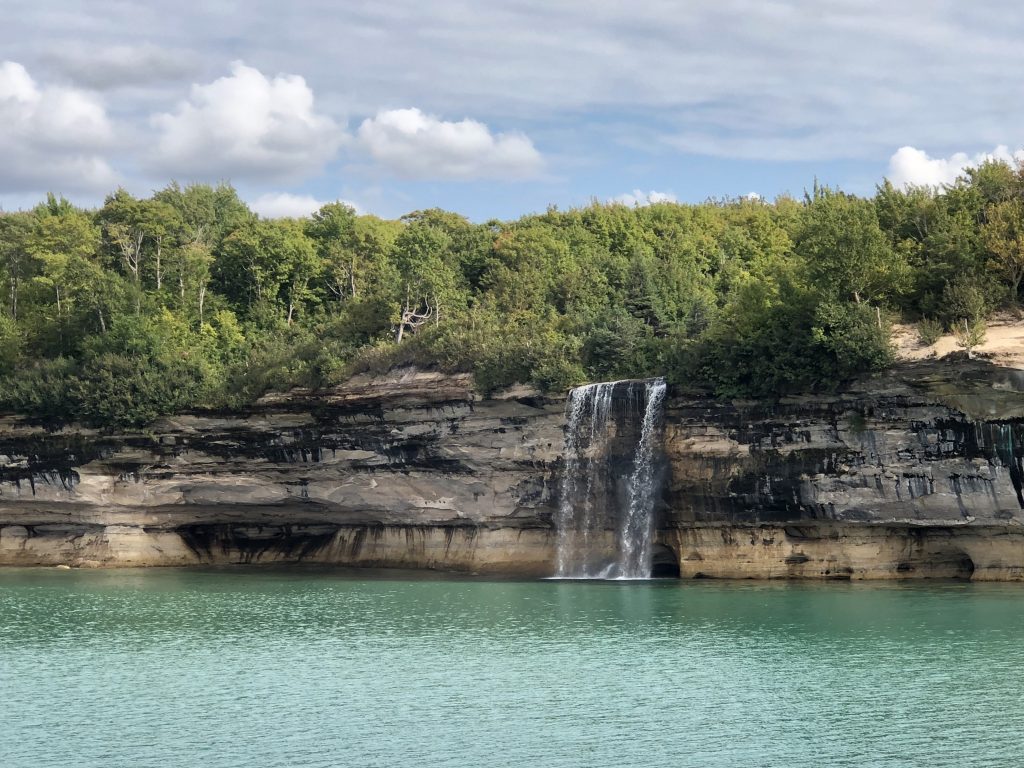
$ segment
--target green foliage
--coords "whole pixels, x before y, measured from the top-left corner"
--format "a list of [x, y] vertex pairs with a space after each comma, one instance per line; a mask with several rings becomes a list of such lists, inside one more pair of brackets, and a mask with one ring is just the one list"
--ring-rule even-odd
[[[828, 300], [820, 303], [815, 293], [784, 278], [776, 286], [748, 281], [691, 354], [697, 355], [699, 376], [710, 382], [717, 394], [727, 397], [762, 397], [803, 390], [830, 389], [859, 373], [883, 368], [891, 359], [889, 328], [874, 309], [865, 304]], [[692, 357], [682, 363], [692, 365]]]
[[607, 380], [658, 375], [657, 346], [653, 329], [642, 320], [622, 310], [603, 318], [583, 335], [582, 361], [591, 379]]
[[473, 374], [478, 390], [490, 393], [521, 382], [556, 392], [584, 381], [665, 375], [678, 391], [742, 398], [824, 389], [891, 363], [888, 318], [893, 313], [920, 318], [923, 341], [936, 336], [938, 322], [962, 335], [968, 349], [978, 345], [989, 311], [1019, 298], [1024, 259], [1024, 173], [1001, 163], [986, 163], [943, 189], [879, 187], [871, 200], [817, 186], [804, 200], [723, 200], [694, 205], [663, 203], [640, 208], [603, 204], [479, 224], [440, 209], [419, 210], [393, 222], [359, 214], [342, 203], [330, 203], [306, 219], [263, 220], [253, 214], [229, 185], [170, 185], [146, 199], [117, 190], [94, 212], [52, 195], [30, 212], [0, 213], [0, 407], [55, 425], [73, 419], [102, 427], [135, 429], [174, 411], [192, 408], [245, 409], [270, 391], [330, 385], [356, 373], [410, 365]]
[[986, 328], [984, 322], [977, 320], [971, 320], [965, 317], [954, 322], [953, 327], [954, 336], [957, 344], [966, 351], [969, 357], [973, 356], [973, 350], [984, 343], [986, 339]]
[[88, 425], [127, 428], [138, 428], [150, 423], [156, 419], [189, 408], [202, 387], [197, 368], [185, 360], [167, 361], [153, 360], [110, 353], [105, 353], [91, 359], [84, 365], [78, 377], [71, 381], [67, 396], [76, 404], [75, 417]]
[[989, 305], [983, 289], [977, 280], [967, 275], [961, 275], [946, 285], [942, 295], [942, 316], [948, 326], [952, 327], [960, 321], [967, 320], [969, 324], [982, 323], [989, 311]]
[[918, 339], [921, 345], [926, 346], [932, 346], [942, 337], [944, 329], [943, 324], [938, 320], [931, 318], [922, 318], [917, 325]]
[[982, 228], [982, 238], [990, 254], [989, 267], [1008, 284], [1010, 301], [1015, 304], [1018, 299], [1019, 287], [1024, 275], [1024, 198], [1017, 197], [995, 203], [986, 210], [986, 221]]
[[0, 378], [0, 407], [7, 411], [23, 415], [34, 421], [52, 426], [59, 426], [75, 420], [78, 414], [78, 402], [70, 393], [76, 382], [76, 367], [74, 361], [61, 357], [53, 359], [42, 359], [18, 370], [16, 374]]
[[7, 375], [13, 372], [20, 359], [23, 339], [15, 321], [8, 316], [0, 315], [0, 376]]
[[813, 349], [824, 368], [824, 373], [831, 381], [843, 382], [863, 372], [882, 370], [892, 361], [891, 329], [877, 308], [858, 303], [825, 302], [816, 307], [811, 334]]
[[796, 251], [805, 260], [811, 281], [832, 297], [840, 300], [871, 301], [897, 297], [901, 291], [907, 275], [906, 265], [880, 228], [875, 208], [871, 202], [819, 187], [809, 205], [804, 227], [796, 243]]

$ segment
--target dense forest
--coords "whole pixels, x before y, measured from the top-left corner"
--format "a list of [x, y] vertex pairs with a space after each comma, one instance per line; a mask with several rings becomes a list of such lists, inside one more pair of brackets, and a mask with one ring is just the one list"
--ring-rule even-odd
[[945, 328], [958, 332], [965, 347], [979, 341], [988, 312], [1017, 303], [1024, 266], [1024, 169], [990, 161], [943, 188], [899, 190], [886, 182], [869, 200], [817, 185], [803, 198], [721, 200], [695, 205], [663, 203], [633, 208], [611, 203], [478, 224], [439, 209], [422, 210], [390, 222], [330, 203], [307, 219], [260, 219], [228, 185], [171, 185], [142, 200], [119, 189], [97, 210], [83, 210], [52, 194], [32, 211], [0, 213], [0, 408], [55, 425], [73, 420], [104, 427], [139, 427], [162, 415], [188, 409], [244, 409], [267, 391], [330, 385], [356, 373], [409, 365], [472, 373], [484, 393], [521, 381], [556, 391], [584, 381], [662, 375], [683, 391], [730, 397], [761, 397], [823, 389], [891, 362], [890, 325], [894, 318], [918, 322], [925, 341]]

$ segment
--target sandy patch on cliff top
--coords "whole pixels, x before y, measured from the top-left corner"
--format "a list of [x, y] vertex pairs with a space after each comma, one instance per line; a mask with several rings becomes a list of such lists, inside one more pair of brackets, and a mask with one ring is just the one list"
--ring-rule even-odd
[[[995, 317], [987, 326], [985, 343], [975, 349], [979, 355], [997, 364], [1024, 370], [1024, 321], [1014, 315], [1007, 314]], [[916, 324], [894, 324], [893, 329], [893, 339], [896, 349], [896, 360], [918, 360], [943, 357], [954, 352], [962, 352], [953, 335], [949, 334], [943, 336], [934, 344], [930, 346], [923, 345], [919, 342]]]

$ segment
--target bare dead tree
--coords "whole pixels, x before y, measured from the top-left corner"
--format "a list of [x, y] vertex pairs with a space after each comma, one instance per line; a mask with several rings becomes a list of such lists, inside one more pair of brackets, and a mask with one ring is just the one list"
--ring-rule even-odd
[[396, 331], [396, 343], [401, 343], [406, 332], [413, 333], [420, 327], [436, 316], [435, 309], [424, 299], [412, 304], [408, 290], [406, 299]]
[[110, 237], [118, 247], [125, 265], [136, 283], [140, 282], [140, 272], [143, 244], [145, 237], [145, 232], [139, 227], [118, 224], [114, 224], [109, 227]]
[[120, 224], [112, 224], [109, 229], [110, 237], [118, 247], [125, 265], [136, 285], [136, 314], [141, 313], [141, 266], [145, 233], [143, 228]]

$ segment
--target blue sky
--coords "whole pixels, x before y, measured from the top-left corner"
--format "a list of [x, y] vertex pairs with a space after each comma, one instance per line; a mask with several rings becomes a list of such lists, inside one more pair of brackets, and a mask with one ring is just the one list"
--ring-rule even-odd
[[438, 205], [480, 221], [616, 198], [633, 205], [651, 199], [699, 200], [722, 196], [799, 194], [815, 180], [868, 195], [885, 176], [900, 184], [941, 184], [984, 157], [1020, 158], [1024, 120], [1024, 20], [1014, 2], [991, 1], [968, 4], [946, 0], [705, 0], [640, 2], [521, 0], [483, 3], [466, 0], [317, 1], [209, 0], [205, 3], [47, 0], [5, 0], [0, 44], [0, 206], [8, 210], [31, 205], [49, 190], [92, 205], [119, 185], [144, 195], [169, 181], [231, 181], [264, 216], [302, 214], [336, 198], [385, 217]]

